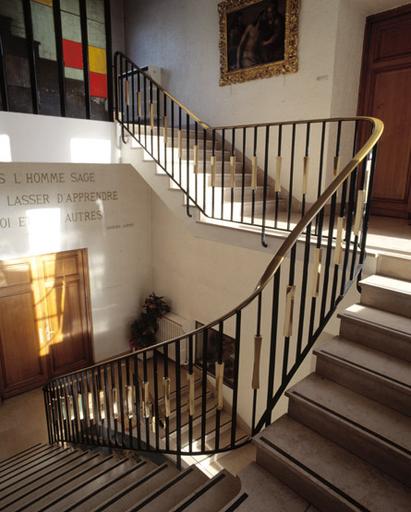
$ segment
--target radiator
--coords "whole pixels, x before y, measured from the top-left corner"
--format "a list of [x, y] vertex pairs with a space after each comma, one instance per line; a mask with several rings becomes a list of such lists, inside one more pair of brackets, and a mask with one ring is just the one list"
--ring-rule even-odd
[[[167, 340], [181, 336], [194, 329], [194, 322], [191, 322], [173, 313], [168, 313], [168, 314], [159, 319], [159, 328], [156, 334], [157, 340], [159, 342]], [[181, 364], [185, 364], [188, 358], [187, 341], [182, 341], [180, 344], [180, 358]], [[168, 354], [171, 359], [175, 360], [175, 345], [172, 343], [169, 347]], [[195, 347], [193, 347], [193, 353], [195, 353]]]

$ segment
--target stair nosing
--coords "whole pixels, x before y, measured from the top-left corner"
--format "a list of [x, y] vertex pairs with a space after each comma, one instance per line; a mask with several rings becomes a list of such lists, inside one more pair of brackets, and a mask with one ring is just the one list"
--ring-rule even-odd
[[[384, 324], [375, 322], [376, 321], [362, 319], [350, 313], [348, 313], [344, 312], [338, 313], [338, 318], [343, 319], [364, 325], [368, 325], [382, 331], [406, 338], [411, 338], [411, 333], [410, 333], [390, 327], [389, 327]], [[409, 318], [402, 315], [395, 315], [405, 319]], [[383, 313], [389, 313], [385, 311], [381, 310]], [[378, 308], [371, 308], [374, 309], [378, 311]], [[394, 315], [396, 313], [390, 313]]]
[[324, 357], [332, 360], [341, 365], [348, 366], [362, 372], [367, 374], [377, 379], [383, 380], [390, 384], [402, 389], [405, 388], [405, 391], [410, 392], [411, 390], [411, 386], [392, 378], [358, 364], [352, 361], [346, 359], [340, 356], [337, 356], [328, 352], [323, 348], [312, 353], [318, 357]]
[[[317, 484], [327, 488], [327, 491], [340, 499], [342, 498], [347, 502], [356, 507], [361, 512], [370, 512], [370, 511], [343, 491], [330, 482], [310, 468], [277, 446], [263, 435], [258, 438], [259, 443], [264, 443], [263, 448], [272, 450], [274, 451], [287, 461], [287, 465], [291, 464], [296, 467], [304, 471], [303, 479], [307, 474], [310, 478], [315, 480]], [[264, 445], [269, 446], [267, 448]]]
[[364, 426], [321, 404], [312, 399], [307, 397], [296, 391], [287, 391], [286, 396], [295, 398], [298, 400], [306, 402], [313, 407], [322, 410], [326, 414], [337, 418], [349, 426], [381, 442], [400, 454], [409, 456], [411, 462], [411, 451], [386, 438], [382, 435]]
[[[368, 278], [373, 276], [368, 276], [370, 277], [366, 278], [358, 283], [362, 286], [368, 287], [371, 288], [377, 288], [384, 291], [401, 295], [405, 297], [410, 297], [411, 299], [411, 292], [407, 292], [403, 290], [399, 290], [388, 286], [383, 286], [382, 284], [366, 282]], [[394, 278], [381, 275], [378, 274], [379, 277], [382, 277], [386, 279], [390, 279], [394, 281], [398, 281], [402, 282], [411, 283], [408, 281]]]

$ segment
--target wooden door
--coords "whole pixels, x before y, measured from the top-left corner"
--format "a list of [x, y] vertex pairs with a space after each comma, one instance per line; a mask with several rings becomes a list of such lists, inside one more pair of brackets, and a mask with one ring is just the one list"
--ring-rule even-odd
[[42, 385], [51, 377], [72, 371], [88, 365], [92, 362], [91, 338], [92, 334], [89, 306], [87, 262], [87, 252], [79, 250], [34, 257], [26, 260], [2, 263], [0, 274], [0, 346], [1, 382], [0, 387], [4, 398]]
[[411, 218], [411, 5], [367, 18], [364, 47], [363, 63], [359, 103], [359, 114], [380, 117], [386, 126], [378, 148], [377, 163], [372, 198], [372, 214]]
[[4, 398], [40, 386], [46, 382], [48, 378], [47, 360], [41, 355], [39, 334], [36, 315], [36, 308], [32, 286], [33, 280], [30, 262], [17, 261], [1, 265], [0, 274], [0, 339], [1, 393]]

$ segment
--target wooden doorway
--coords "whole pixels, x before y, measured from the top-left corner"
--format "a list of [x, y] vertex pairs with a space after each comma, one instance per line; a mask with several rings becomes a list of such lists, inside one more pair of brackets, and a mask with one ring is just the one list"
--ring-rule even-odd
[[372, 198], [372, 214], [411, 219], [411, 36], [411, 4], [404, 7], [369, 17], [366, 24], [359, 102], [359, 114], [380, 117], [386, 126], [378, 148], [377, 163]]
[[6, 398], [39, 386], [43, 385], [49, 378], [84, 367], [92, 362], [92, 350], [91, 346], [92, 332], [89, 298], [89, 288], [87, 254], [87, 250], [76, 250], [9, 261], [0, 262], [0, 392], [2, 397]]

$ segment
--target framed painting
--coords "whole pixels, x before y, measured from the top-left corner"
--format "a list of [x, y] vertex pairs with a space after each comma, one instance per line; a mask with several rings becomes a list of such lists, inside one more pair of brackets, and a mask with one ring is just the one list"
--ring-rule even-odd
[[299, 0], [224, 0], [218, 4], [220, 29], [220, 85], [227, 85], [261, 78], [265, 78], [280, 74], [298, 72], [298, 14]]

